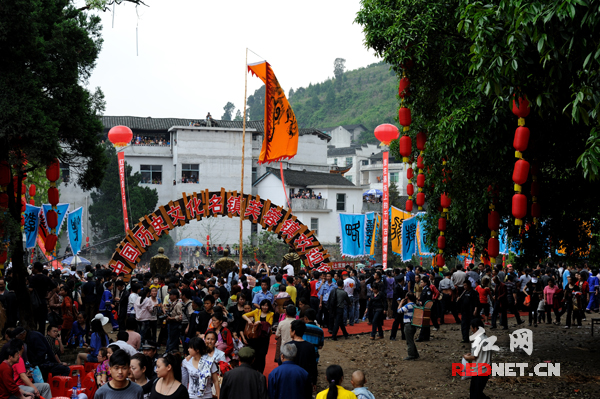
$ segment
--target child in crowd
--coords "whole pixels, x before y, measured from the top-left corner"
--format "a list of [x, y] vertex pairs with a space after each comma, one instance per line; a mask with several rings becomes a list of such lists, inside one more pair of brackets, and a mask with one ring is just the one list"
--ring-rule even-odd
[[97, 366], [95, 374], [96, 383], [99, 387], [105, 384], [108, 380], [110, 373], [109, 363], [107, 349], [108, 348], [104, 347], [99, 349], [98, 356], [98, 362], [101, 363]]
[[354, 389], [352, 392], [356, 395], [357, 399], [375, 399], [374, 395], [369, 391], [367, 387], [363, 386], [366, 384], [366, 377], [363, 371], [357, 369], [352, 375], [351, 379], [351, 383]]

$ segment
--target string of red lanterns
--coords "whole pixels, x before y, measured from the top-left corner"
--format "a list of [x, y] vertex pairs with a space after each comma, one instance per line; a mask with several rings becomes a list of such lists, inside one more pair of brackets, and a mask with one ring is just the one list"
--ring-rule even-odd
[[419, 210], [423, 210], [423, 206], [425, 202], [425, 194], [423, 193], [423, 189], [425, 185], [424, 164], [423, 151], [425, 150], [426, 140], [426, 134], [422, 132], [419, 132], [416, 137], [416, 142], [417, 148], [420, 152], [420, 153], [417, 159], [417, 165], [418, 171], [417, 180], [418, 194], [417, 192], [416, 202]]
[[408, 182], [406, 190], [409, 197], [406, 203], [406, 212], [412, 212], [413, 206], [414, 187], [412, 183], [414, 172], [411, 165], [409, 167], [409, 161], [411, 164], [412, 147], [412, 141], [407, 132], [410, 128], [412, 121], [411, 113], [410, 109], [404, 106], [404, 101], [406, 97], [410, 95], [408, 90], [410, 86], [410, 81], [406, 75], [406, 67], [399, 83], [399, 96], [401, 99], [401, 103], [399, 111], [399, 122], [403, 127], [403, 134], [399, 141], [399, 152], [402, 157], [402, 161], [406, 164], [407, 170], [407, 178]]
[[495, 209], [495, 203], [497, 202], [497, 198], [495, 196], [495, 192], [490, 184], [488, 191], [492, 197], [490, 203], [489, 207], [490, 211], [488, 214], [488, 227], [491, 231], [490, 236], [491, 236], [488, 241], [487, 249], [488, 255], [490, 259], [490, 263], [494, 265], [499, 254], [499, 241], [497, 237], [500, 226], [500, 220], [499, 213]]
[[56, 230], [58, 223], [57, 205], [59, 201], [59, 192], [56, 186], [56, 182], [60, 177], [60, 165], [58, 159], [54, 159], [46, 169], [46, 176], [50, 183], [50, 187], [48, 190], [48, 200], [52, 207], [53, 208], [46, 213], [46, 222], [50, 230], [50, 234], [46, 238], [45, 246], [48, 253], [54, 251], [57, 241], [57, 234]]
[[522, 219], [527, 215], [527, 199], [525, 195], [521, 193], [521, 186], [527, 181], [530, 165], [523, 157], [522, 153], [527, 149], [530, 133], [529, 129], [525, 125], [525, 117], [529, 116], [530, 108], [529, 101], [524, 97], [519, 97], [517, 101], [513, 98], [512, 113], [518, 117], [518, 127], [515, 132], [513, 143], [515, 150], [515, 157], [518, 159], [515, 164], [512, 177], [514, 184], [514, 189], [515, 193], [512, 199], [512, 213], [515, 218], [515, 225], [520, 226], [524, 225]]
[[[445, 234], [447, 227], [447, 219], [448, 209], [451, 204], [451, 200], [447, 193], [442, 193], [440, 200], [440, 204], [442, 208], [441, 216], [438, 221], [438, 228], [439, 232], [438, 243], [438, 251], [439, 253], [436, 258], [436, 265], [441, 269], [445, 264], [444, 252], [446, 245], [446, 239]], [[444, 160], [443, 165], [447, 164]]]

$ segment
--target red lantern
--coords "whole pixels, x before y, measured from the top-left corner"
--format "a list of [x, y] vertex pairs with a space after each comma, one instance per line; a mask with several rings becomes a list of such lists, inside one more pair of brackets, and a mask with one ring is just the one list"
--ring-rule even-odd
[[414, 187], [412, 183], [411, 183], [407, 185], [407, 195], [412, 196], [414, 193]]
[[133, 134], [130, 128], [125, 126], [119, 125], [120, 126], [115, 126], [109, 130], [108, 137], [109, 141], [116, 147], [123, 147], [129, 144], [133, 138]]
[[[539, 182], [537, 181], [533, 181], [531, 184], [531, 191], [530, 191], [532, 196], [538, 196], [539, 194]], [[533, 171], [533, 168], [532, 169]]]
[[393, 140], [397, 139], [399, 136], [399, 131], [397, 127], [393, 125], [389, 124], [383, 124], [376, 127], [374, 133], [375, 137], [380, 141], [386, 145], [388, 145]]
[[488, 246], [487, 253], [488, 251], [488, 256], [492, 258], [496, 258], [499, 254], [499, 241], [496, 237], [491, 237], [488, 241]]
[[56, 182], [59, 179], [60, 175], [60, 165], [59, 160], [55, 158], [46, 169], [46, 176], [48, 180], [52, 182]]
[[409, 200], [406, 201], [406, 211], [408, 212], [412, 212], [413, 208], [413, 201], [409, 199]]
[[424, 205], [425, 199], [425, 194], [421, 192], [419, 193], [417, 193], [416, 200], [417, 206], [421, 207]]
[[414, 172], [412, 168], [408, 168], [407, 171], [407, 179], [409, 180], [413, 178], [414, 176]]
[[417, 186], [421, 188], [423, 188], [425, 184], [425, 176], [424, 174], [421, 174], [417, 175]]
[[441, 200], [440, 201], [441, 207], [445, 210], [450, 207], [451, 203], [451, 200], [449, 196], [445, 193], [444, 192], [441, 196]]
[[539, 173], [539, 164], [536, 162], [531, 165], [531, 171], [532, 175], [537, 176]]
[[514, 194], [512, 200], [512, 215], [517, 219], [522, 219], [526, 216], [527, 212], [527, 197], [522, 194]]
[[516, 129], [514, 138], [513, 142], [513, 146], [516, 151], [522, 152], [526, 150], [528, 146], [528, 143], [530, 135], [530, 130], [526, 127], [521, 126]]
[[29, 201], [29, 204], [33, 206], [35, 205], [35, 201], [32, 197]]
[[89, 237], [90, 236], [86, 237], [86, 242], [89, 242]]
[[36, 188], [35, 184], [31, 184], [29, 188], [29, 195], [30, 197], [34, 197], [36, 194]]
[[438, 221], [438, 230], [442, 231], [446, 231], [447, 223], [447, 222], [446, 218], [439, 218]]
[[426, 138], [426, 134], [423, 132], [419, 132], [416, 137], [416, 143], [418, 150], [423, 151], [425, 150]]
[[539, 203], [535, 202], [536, 203], [532, 203], [531, 208], [531, 213], [532, 217], [537, 218], [539, 218], [541, 214], [541, 211]]
[[21, 201], [21, 213], [25, 212], [26, 210], [26, 204], [27, 204], [25, 200], [23, 198]]
[[530, 163], [520, 158], [515, 164], [512, 179], [516, 184], [523, 185], [527, 180], [529, 169]]
[[49, 228], [52, 229], [56, 228], [58, 224], [57, 221], [57, 213], [53, 210], [49, 210], [46, 215], [46, 221]]
[[438, 239], [438, 244], [437, 244], [439, 249], [445, 249], [446, 245], [446, 237], [444, 236], [439, 236]]
[[21, 188], [21, 195], [25, 195], [27, 191], [27, 189], [25, 183], [22, 183]]
[[445, 260], [443, 256], [443, 255], [440, 254], [436, 256], [436, 265], [439, 267], [443, 267], [445, 264]]
[[55, 234], [51, 234], [47, 236], [45, 243], [46, 250], [47, 252], [51, 252], [55, 249], [57, 241], [57, 237]]
[[55, 187], [50, 187], [48, 190], [48, 200], [51, 205], [57, 205], [59, 201], [59, 192], [57, 188]]
[[414, 65], [414, 63], [412, 59], [408, 59], [399, 65], [402, 67], [400, 68], [410, 70]]
[[499, 223], [500, 223], [499, 218], [499, 213], [496, 211], [491, 211], [488, 215], [488, 228], [491, 230], [498, 231], [500, 226]]
[[517, 102], [513, 97], [513, 102], [512, 111], [514, 115], [520, 118], [524, 118], [528, 116], [530, 111], [530, 105], [528, 100], [521, 96], [518, 100], [519, 104], [517, 106]]
[[402, 98], [406, 97], [404, 96], [409, 96], [410, 94], [407, 89], [410, 87], [410, 82], [408, 78], [404, 77], [400, 80], [399, 85], [399, 96]]
[[399, 123], [403, 126], [408, 126], [412, 123], [411, 117], [411, 113], [410, 109], [405, 107], [401, 107], [399, 110]]
[[7, 253], [6, 251], [2, 251], [4, 252], [0, 253], [0, 264], [4, 264], [7, 260]]
[[11, 174], [9, 165], [7, 161], [3, 161], [1, 162], [0, 163], [0, 186], [6, 186], [11, 183], [10, 182], [11, 178]]
[[9, 199], [8, 194], [4, 193], [0, 193], [0, 207], [4, 208], [8, 208], [8, 201]]
[[25, 222], [24, 215], [22, 215], [21, 218], [21, 223], [20, 221], [21, 226], [24, 226]]
[[399, 150], [400, 154], [403, 158], [407, 158], [403, 161], [408, 163], [408, 157], [410, 157], [412, 150], [412, 142], [410, 137], [406, 135], [402, 135], [404, 136], [400, 137], [399, 144]]
[[417, 159], [417, 167], [420, 169], [424, 169], [425, 167], [423, 161], [423, 156], [419, 155]]

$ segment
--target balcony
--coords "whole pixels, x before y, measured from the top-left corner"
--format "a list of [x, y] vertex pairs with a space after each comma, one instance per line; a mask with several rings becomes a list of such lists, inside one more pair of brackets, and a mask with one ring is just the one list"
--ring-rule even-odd
[[382, 203], [375, 203], [363, 202], [362, 209], [362, 213], [375, 212], [382, 213]]
[[327, 199], [312, 199], [292, 198], [291, 201], [292, 208], [294, 213], [297, 212], [309, 212], [313, 211], [320, 212], [330, 212], [331, 210], [327, 208]]

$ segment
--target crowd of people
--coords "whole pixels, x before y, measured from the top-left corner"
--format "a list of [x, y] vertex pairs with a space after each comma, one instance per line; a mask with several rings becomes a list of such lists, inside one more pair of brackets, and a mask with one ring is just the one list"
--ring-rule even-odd
[[168, 139], [160, 137], [140, 136], [139, 135], [132, 138], [131, 145], [146, 146], [169, 146], [170, 142]]
[[290, 198], [305, 199], [321, 199], [323, 198], [321, 193], [315, 194], [317, 193], [312, 192], [312, 190], [300, 190], [299, 192], [291, 194]]
[[[238, 269], [224, 270], [215, 267], [173, 268], [166, 276], [138, 270], [129, 281], [104, 266], [87, 267], [85, 272], [48, 270], [39, 263], [34, 264], [28, 282], [32, 298], [34, 327], [30, 329], [19, 328], [15, 293], [11, 289], [11, 274], [0, 280], [0, 300], [6, 311], [5, 343], [1, 353], [0, 399], [33, 395], [50, 399], [47, 375], [66, 376], [72, 372], [64, 358], [69, 350], [77, 352], [75, 364], [93, 364], [97, 398], [103, 399], [125, 394], [136, 398], [169, 399], [204, 398], [310, 398], [317, 387], [319, 354], [324, 345], [324, 329], [337, 341], [339, 332], [345, 338], [350, 337], [346, 327], [365, 322], [371, 325], [371, 341], [384, 338], [383, 321], [393, 319], [389, 340], [396, 340], [399, 328], [407, 346], [407, 361], [419, 359], [416, 343], [431, 340], [430, 329], [439, 330], [447, 313], [461, 326], [463, 342], [469, 343], [469, 334], [484, 326], [508, 328], [508, 313], [514, 314], [517, 325], [527, 322], [534, 327], [543, 322], [564, 326], [580, 326], [589, 311], [598, 311], [599, 272], [583, 264], [576, 267], [551, 264], [517, 272], [510, 265], [506, 268], [471, 264], [465, 271], [460, 265], [450, 271], [445, 267], [438, 273], [409, 265], [404, 269], [358, 271], [348, 265], [346, 269], [324, 273], [295, 270], [291, 264], [282, 268], [252, 263], [239, 274]], [[352, 373], [353, 394], [342, 388], [343, 370], [338, 366], [329, 366], [326, 373], [329, 388], [316, 397], [373, 399], [366, 388], [364, 371]], [[413, 321], [415, 306], [426, 306], [430, 300], [432, 327], [422, 326], [418, 336]], [[272, 334], [277, 341], [274, 359], [266, 359]], [[472, 384], [481, 396], [486, 383], [477, 378]], [[279, 366], [264, 377], [267, 362], [276, 362]], [[528, 320], [522, 320], [518, 311], [528, 311]], [[12, 383], [1, 377], [10, 374]]]

